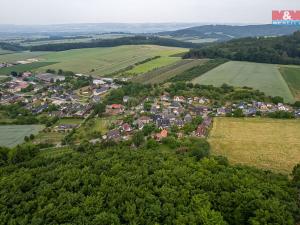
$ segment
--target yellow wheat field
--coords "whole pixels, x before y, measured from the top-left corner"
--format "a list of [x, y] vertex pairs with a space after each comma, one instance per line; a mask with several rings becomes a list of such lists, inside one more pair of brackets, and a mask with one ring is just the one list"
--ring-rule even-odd
[[237, 119], [235, 118], [215, 118], [213, 127], [209, 139], [214, 154], [226, 156], [231, 163], [247, 165], [265, 169], [269, 169], [273, 171], [285, 173], [290, 173], [295, 165], [300, 162], [300, 120], [285, 120], [254, 118]]

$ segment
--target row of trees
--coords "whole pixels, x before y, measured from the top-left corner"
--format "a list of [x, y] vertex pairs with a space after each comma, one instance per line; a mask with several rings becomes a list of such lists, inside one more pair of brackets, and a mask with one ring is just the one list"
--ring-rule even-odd
[[124, 45], [142, 45], [146, 44], [166, 46], [174, 47], [178, 47], [191, 48], [199, 46], [200, 45], [188, 42], [179, 41], [174, 39], [163, 38], [152, 36], [136, 36], [132, 37], [125, 37], [113, 39], [102, 39], [96, 40], [89, 42], [65, 43], [53, 44], [48, 44], [35, 46], [31, 46], [28, 50], [35, 51], [63, 51], [73, 49], [87, 48], [106, 47], [112, 47]]
[[[140, 143], [140, 148], [134, 151], [130, 150], [130, 143], [115, 144], [109, 143], [99, 146], [93, 146], [87, 142], [76, 149], [79, 151], [66, 151], [62, 154], [54, 154], [54, 157], [41, 153], [37, 155], [35, 151], [20, 149], [11, 159], [10, 163], [2, 163], [1, 167], [0, 190], [0, 224], [111, 224], [206, 224], [223, 225], [230, 224], [234, 225], [249, 224], [281, 224], [294, 225], [299, 219], [300, 212], [299, 208], [300, 166], [295, 167], [290, 180], [285, 176], [248, 167], [236, 166], [230, 166], [225, 158], [209, 156], [209, 145], [205, 140], [197, 139], [184, 139], [180, 141], [173, 138], [163, 139], [163, 145], [159, 145], [151, 139], [146, 142]], [[1, 153], [2, 159], [7, 157], [2, 148]]]
[[215, 60], [211, 60], [207, 62], [202, 65], [196, 66], [181, 73], [170, 79], [171, 82], [186, 81], [190, 81], [197, 77], [198, 77], [211, 70], [217, 67], [226, 62], [227, 62], [227, 60], [221, 59], [217, 59]]
[[[165, 90], [173, 96], [177, 95], [181, 95], [189, 97], [190, 96], [203, 96], [207, 98], [211, 99], [220, 104], [221, 107], [227, 101], [237, 102], [246, 101], [253, 101], [253, 100], [265, 102], [272, 102], [277, 103], [279, 97], [271, 97], [267, 96], [262, 92], [247, 87], [239, 88], [235, 88], [232, 86], [224, 84], [220, 87], [215, 87], [211, 85], [203, 85], [190, 83], [180, 82], [174, 82]], [[280, 98], [280, 100], [282, 103], [284, 99]]]

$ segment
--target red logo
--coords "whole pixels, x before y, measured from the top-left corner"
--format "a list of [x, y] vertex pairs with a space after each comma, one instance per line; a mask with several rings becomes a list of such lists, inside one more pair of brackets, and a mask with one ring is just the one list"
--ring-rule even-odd
[[300, 19], [300, 10], [273, 10], [272, 13], [272, 20], [275, 21], [296, 21], [294, 20], [299, 21]]

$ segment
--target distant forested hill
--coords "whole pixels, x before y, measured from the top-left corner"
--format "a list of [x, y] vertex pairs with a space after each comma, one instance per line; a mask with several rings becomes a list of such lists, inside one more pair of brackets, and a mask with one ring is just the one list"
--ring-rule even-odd
[[197, 44], [170, 39], [166, 38], [162, 38], [153, 36], [135, 36], [133, 37], [125, 37], [113, 39], [107, 39], [97, 40], [90, 42], [67, 43], [53, 44], [48, 44], [36, 46], [33, 46], [29, 49], [32, 51], [61, 51], [73, 49], [87, 48], [106, 47], [113, 47], [123, 45], [142, 45], [147, 44], [173, 47], [194, 48], [200, 46]]
[[225, 43], [214, 44], [209, 46], [204, 46], [198, 49], [193, 49], [183, 57], [186, 58], [224, 58], [232, 60], [247, 61], [264, 63], [285, 64], [296, 64], [300, 65], [300, 30], [291, 35], [287, 36], [268, 38], [260, 37], [262, 38], [245, 38], [234, 40], [229, 41]]
[[178, 38], [181, 37], [197, 37], [205, 39], [209, 38], [218, 39], [218, 41], [223, 41], [230, 40], [234, 38], [252, 37], [265, 36], [277, 36], [288, 35], [300, 29], [300, 27], [292, 26], [285, 26], [263, 25], [255, 25], [241, 26], [219, 25], [206, 25], [204, 26], [200, 26], [174, 31], [162, 32], [158, 34], [163, 35], [167, 35]]
[[22, 51], [26, 49], [26, 48], [16, 44], [7, 43], [5, 42], [0, 42], [0, 48], [4, 50], [15, 51]]

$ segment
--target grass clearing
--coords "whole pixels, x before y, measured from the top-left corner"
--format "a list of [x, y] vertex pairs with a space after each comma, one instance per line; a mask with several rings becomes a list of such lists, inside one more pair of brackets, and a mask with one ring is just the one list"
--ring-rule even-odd
[[277, 65], [269, 64], [256, 63], [244, 62], [230, 61], [212, 70], [193, 80], [193, 83], [196, 83], [208, 85], [220, 86], [225, 83], [235, 86], [241, 87], [245, 86], [260, 90], [268, 95], [273, 96], [279, 96], [283, 97], [286, 102], [294, 102], [294, 98], [287, 84], [280, 73]]
[[300, 67], [291, 67], [285, 66], [287, 67], [282, 67], [281, 66], [280, 71], [283, 77], [287, 83], [290, 89], [293, 94], [296, 101], [300, 101]]
[[36, 135], [45, 127], [41, 125], [1, 125], [0, 128], [0, 146], [13, 147], [23, 143], [24, 142], [24, 138], [25, 136], [29, 136], [32, 134]]
[[149, 84], [161, 83], [179, 74], [183, 73], [183, 72], [196, 66], [204, 64], [207, 60], [190, 60], [186, 59], [188, 60], [181, 60], [177, 62], [167, 66], [163, 67], [157, 69], [141, 75], [135, 77], [133, 81], [136, 82], [140, 83]]
[[52, 53], [48, 54], [43, 57], [47, 62], [59, 62], [53, 65], [40, 68], [38, 71], [44, 71], [51, 68], [56, 70], [60, 69], [73, 71], [77, 73], [90, 74], [96, 76], [102, 76], [113, 73], [126, 68], [136, 63], [155, 56], [167, 57], [176, 54], [181, 53], [186, 51], [186, 49], [182, 48], [167, 47], [150, 45], [133, 45], [131, 46], [122, 46], [106, 48], [101, 48], [79, 49], [65, 51]]
[[268, 169], [277, 172], [289, 174], [295, 165], [300, 162], [300, 120], [283, 120], [259, 118], [245, 118], [241, 119], [233, 118], [215, 118], [213, 127], [209, 139], [212, 149], [213, 154], [218, 155], [222, 155], [228, 158], [231, 163], [253, 166], [264, 169]]

